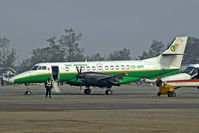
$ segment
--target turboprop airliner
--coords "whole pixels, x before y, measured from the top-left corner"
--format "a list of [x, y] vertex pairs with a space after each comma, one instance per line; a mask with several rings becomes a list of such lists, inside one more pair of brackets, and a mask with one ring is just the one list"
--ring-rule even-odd
[[148, 79], [155, 79], [166, 76], [174, 74], [179, 72], [184, 52], [187, 42], [188, 37], [176, 37], [168, 49], [166, 49], [163, 53], [156, 57], [151, 58], [142, 60], [137, 60], [115, 61], [103, 61], [81, 62], [65, 62], [55, 63], [57, 62], [51, 63], [39, 63], [33, 66], [31, 70], [25, 72], [17, 75], [11, 78], [9, 82], [16, 83], [22, 83], [27, 85], [31, 83], [42, 83], [46, 81], [49, 77], [53, 79], [52, 80], [60, 82], [64, 82], [70, 85], [80, 86], [85, 86], [86, 88], [84, 91], [85, 94], [90, 94], [91, 92], [90, 86], [98, 87], [102, 88], [106, 88], [106, 94], [111, 96], [112, 92], [111, 87], [114, 86], [118, 86], [138, 80], [145, 78]]

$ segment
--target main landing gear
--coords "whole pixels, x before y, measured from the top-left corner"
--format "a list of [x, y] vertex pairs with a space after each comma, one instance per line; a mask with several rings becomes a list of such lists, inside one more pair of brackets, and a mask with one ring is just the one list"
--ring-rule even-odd
[[111, 89], [109, 89], [105, 91], [105, 94], [108, 95], [112, 95], [112, 93], [113, 93]]
[[113, 91], [111, 89], [112, 85], [108, 85], [110, 86], [107, 86], [107, 90], [105, 92], [106, 95], [112, 95]]
[[[84, 94], [86, 95], [90, 95], [91, 94], [91, 90], [90, 87], [86, 87], [88, 88], [84, 90]], [[113, 92], [110, 88], [106, 90], [105, 93], [107, 95], [112, 95]]]
[[86, 87], [88, 88], [84, 90], [84, 94], [89, 95], [90, 95], [91, 91], [90, 87]]

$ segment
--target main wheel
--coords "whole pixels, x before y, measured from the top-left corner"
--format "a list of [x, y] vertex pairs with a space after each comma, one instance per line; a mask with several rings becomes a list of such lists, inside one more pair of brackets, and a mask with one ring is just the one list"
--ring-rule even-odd
[[90, 89], [85, 89], [84, 92], [86, 95], [90, 95], [91, 91]]
[[173, 95], [173, 93], [172, 92], [168, 92], [168, 97], [172, 97]]
[[31, 91], [25, 91], [24, 95], [31, 95]]
[[112, 95], [112, 90], [106, 90], [105, 94], [108, 95]]
[[159, 96], [160, 98], [161, 94], [160, 91], [159, 93], [158, 91], [157, 96]]
[[173, 96], [174, 97], [176, 97], [176, 93], [174, 91]]

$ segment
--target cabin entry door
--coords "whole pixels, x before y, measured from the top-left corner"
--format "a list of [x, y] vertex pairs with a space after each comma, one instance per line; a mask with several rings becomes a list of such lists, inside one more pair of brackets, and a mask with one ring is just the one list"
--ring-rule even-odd
[[59, 68], [58, 66], [53, 66], [51, 67], [52, 69], [52, 77], [54, 81], [59, 81], [59, 75], [60, 77]]

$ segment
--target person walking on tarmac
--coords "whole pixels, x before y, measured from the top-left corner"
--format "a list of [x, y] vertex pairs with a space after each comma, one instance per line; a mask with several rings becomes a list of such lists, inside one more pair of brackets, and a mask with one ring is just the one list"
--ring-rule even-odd
[[51, 98], [51, 92], [52, 86], [52, 82], [50, 78], [47, 78], [49, 79], [45, 82], [46, 94], [46, 99], [49, 93], [49, 98]]

